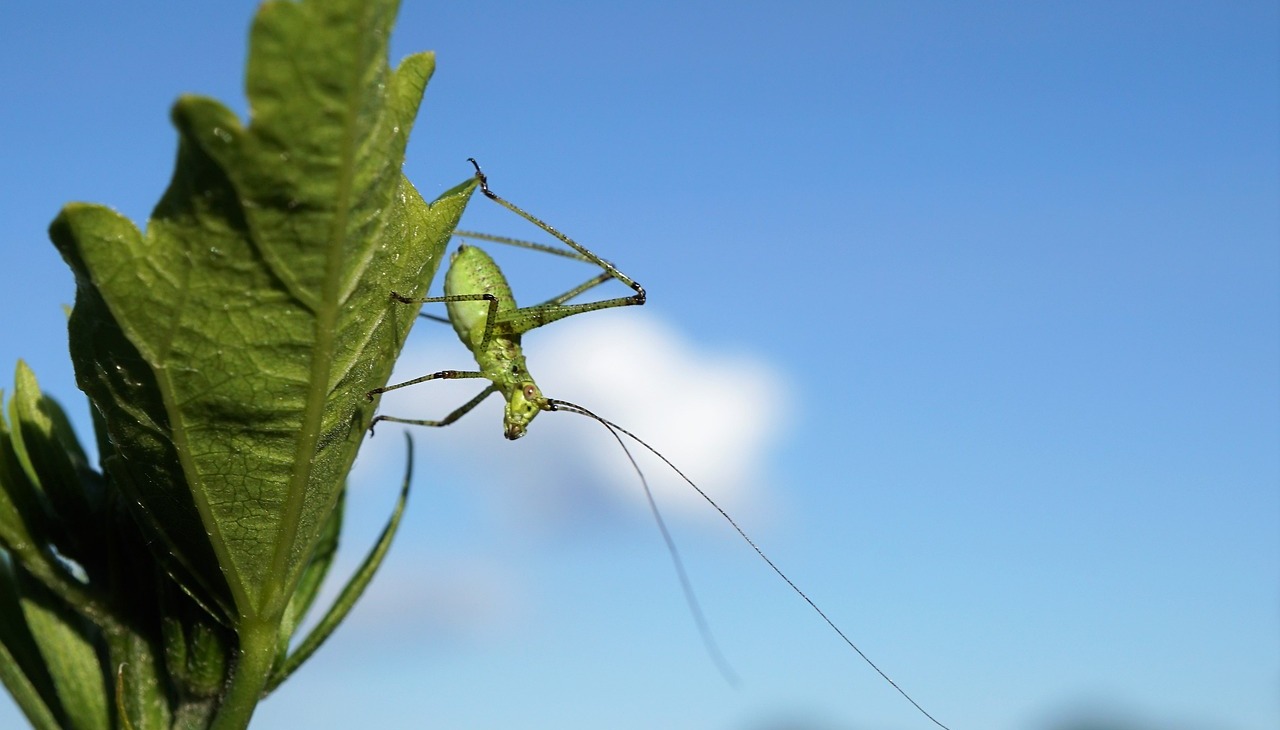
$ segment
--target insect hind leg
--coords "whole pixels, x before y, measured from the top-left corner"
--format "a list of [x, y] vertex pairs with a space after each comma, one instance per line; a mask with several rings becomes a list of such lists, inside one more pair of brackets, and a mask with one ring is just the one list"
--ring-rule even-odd
[[468, 158], [475, 169], [482, 193], [488, 198], [540, 228], [574, 250], [581, 256], [605, 270], [611, 277], [625, 284], [635, 292], [631, 297], [609, 300], [607, 306], [643, 305], [646, 300], [646, 292], [642, 286], [610, 263], [540, 219], [494, 193], [489, 189], [487, 178], [474, 158]]

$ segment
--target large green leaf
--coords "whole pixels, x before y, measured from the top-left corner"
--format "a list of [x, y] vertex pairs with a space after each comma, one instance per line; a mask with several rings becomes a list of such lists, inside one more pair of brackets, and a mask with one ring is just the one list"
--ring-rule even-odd
[[169, 570], [196, 597], [235, 624], [279, 618], [340, 493], [372, 411], [363, 394], [385, 382], [412, 320], [412, 311], [389, 305], [389, 292], [423, 293], [475, 183], [467, 180], [428, 206], [400, 172], [404, 146], [434, 59], [426, 53], [407, 58], [393, 73], [386, 64], [386, 43], [397, 3], [350, 0], [305, 3], [271, 2], [261, 7], [252, 31], [247, 88], [253, 116], [248, 128], [215, 100], [185, 96], [172, 111], [181, 138], [174, 177], [143, 235], [125, 218], [101, 206], [70, 204], [50, 228], [52, 238], [77, 275], [78, 294], [70, 325], [78, 380], [102, 414], [114, 449], [103, 464], [152, 534]]

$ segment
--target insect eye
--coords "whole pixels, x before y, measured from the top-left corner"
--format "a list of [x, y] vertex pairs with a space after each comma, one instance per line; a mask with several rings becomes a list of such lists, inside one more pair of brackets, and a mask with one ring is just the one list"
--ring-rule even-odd
[[531, 383], [524, 385], [523, 390], [524, 396], [528, 399], [533, 399], [536, 395], [536, 387]]

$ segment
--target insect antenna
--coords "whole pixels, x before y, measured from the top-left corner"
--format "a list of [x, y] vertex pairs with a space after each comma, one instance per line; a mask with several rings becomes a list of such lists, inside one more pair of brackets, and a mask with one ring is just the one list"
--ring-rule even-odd
[[601, 424], [619, 444], [639, 477], [652, 515], [660, 531], [676, 571], [688, 608], [694, 619], [706, 650], [727, 683], [737, 689], [740, 685], [739, 677], [722, 653], [703, 612], [673, 538], [662, 517], [653, 494], [640, 467], [618, 431], [625, 433], [632, 438], [636, 437], [611, 422], [598, 416], [586, 409], [570, 402], [553, 399], [548, 399], [550, 410], [574, 413], [585, 416]]
[[[664, 462], [718, 512], [769, 567], [777, 575], [818, 614], [827, 625], [869, 666], [923, 715], [940, 728], [951, 730], [930, 714], [868, 657], [763, 551], [724, 509], [719, 506], [709, 495], [662, 454], [630, 431], [573, 403], [549, 398], [550, 410], [563, 410], [576, 413], [595, 420], [605, 426], [623, 447], [641, 479], [656, 516], [656, 507], [643, 474], [618, 434], [624, 434]], [[671, 550], [692, 605], [696, 607], [696, 602], [692, 601], [692, 594], [666, 529], [659, 516], [659, 524]], [[709, 639], [710, 634], [704, 631], [704, 638]], [[695, 608], [695, 617], [701, 616]], [[700, 625], [704, 622], [699, 618]]]

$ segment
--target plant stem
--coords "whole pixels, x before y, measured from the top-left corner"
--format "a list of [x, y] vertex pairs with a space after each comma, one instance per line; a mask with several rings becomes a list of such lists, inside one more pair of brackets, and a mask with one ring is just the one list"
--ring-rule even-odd
[[261, 699], [274, 661], [278, 622], [256, 618], [244, 621], [239, 628], [240, 649], [236, 665], [225, 696], [210, 730], [241, 730], [247, 727], [257, 704]]

